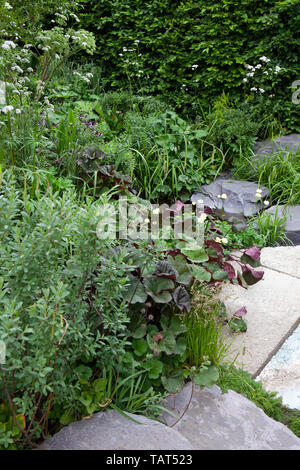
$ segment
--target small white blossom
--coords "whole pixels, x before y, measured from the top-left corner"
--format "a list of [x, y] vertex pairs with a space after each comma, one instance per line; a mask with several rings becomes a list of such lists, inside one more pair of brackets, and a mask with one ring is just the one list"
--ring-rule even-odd
[[247, 78], [243, 78], [243, 82], [245, 83], [249, 80]]
[[4, 7], [7, 9], [12, 9], [13, 7], [7, 2], [5, 2]]
[[221, 196], [221, 197], [223, 200], [227, 199], [227, 194], [223, 193]]
[[251, 91], [255, 91], [256, 93], [257, 89], [256, 87], [253, 87], [249, 90]]
[[264, 203], [265, 206], [269, 206], [269, 201], [265, 200]]
[[15, 109], [16, 114], [21, 114], [21, 110], [17, 108], [16, 111]]
[[254, 72], [251, 72], [246, 75], [249, 77], [253, 77], [254, 76]]
[[221, 239], [221, 241], [223, 244], [227, 244], [228, 243], [228, 239], [224, 237], [224, 238]]
[[207, 217], [207, 214], [206, 213], [202, 213], [200, 217], [198, 218], [198, 222], [202, 224], [203, 224]]
[[216, 237], [215, 241], [218, 243], [222, 243], [222, 239], [220, 237]]
[[6, 114], [8, 113], [6, 112], [10, 112], [13, 111], [14, 108], [12, 107], [14, 106], [8, 105], [6, 107], [5, 105], [2, 109], [2, 112]]
[[261, 64], [257, 64], [259, 65], [255, 65], [257, 66], [254, 68], [259, 69], [263, 66]]
[[12, 41], [6, 41], [2, 44], [2, 48], [6, 50], [10, 50], [11, 48], [15, 48], [16, 46], [16, 44]]
[[259, 87], [259, 91], [262, 93], [266, 92], [265, 91], [264, 89], [260, 88]]

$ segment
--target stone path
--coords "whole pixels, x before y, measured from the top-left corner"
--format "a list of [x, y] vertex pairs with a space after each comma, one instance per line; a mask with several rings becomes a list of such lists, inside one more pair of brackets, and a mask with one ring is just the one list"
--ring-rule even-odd
[[[264, 272], [263, 280], [245, 290], [239, 286], [226, 285], [221, 291], [221, 298], [225, 303], [229, 316], [242, 306], [246, 306], [248, 313], [246, 317], [248, 328], [246, 333], [240, 333], [233, 336], [232, 354], [238, 354], [236, 365], [251, 373], [254, 378], [258, 376], [268, 390], [281, 392], [283, 398], [283, 402], [289, 406], [300, 409], [300, 272], [300, 246], [293, 247], [263, 248], [261, 259]], [[294, 331], [294, 334], [288, 342], [289, 337]]]

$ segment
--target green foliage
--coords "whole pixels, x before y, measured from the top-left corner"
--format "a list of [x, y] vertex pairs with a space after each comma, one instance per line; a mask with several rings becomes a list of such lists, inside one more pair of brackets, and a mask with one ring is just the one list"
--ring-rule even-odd
[[264, 242], [265, 246], [276, 246], [280, 244], [288, 244], [288, 239], [285, 233], [286, 223], [288, 216], [284, 214], [281, 218], [278, 213], [278, 207], [277, 205], [274, 213], [264, 212], [260, 214], [255, 219], [259, 233], [264, 237]]
[[218, 148], [223, 152], [226, 166], [230, 167], [234, 161], [252, 155], [252, 150], [260, 128], [258, 121], [254, 119], [248, 106], [243, 105], [236, 109], [231, 107], [227, 97], [222, 96], [221, 99], [215, 102], [212, 112], [205, 117], [205, 121], [209, 127], [208, 139]]
[[[36, 193], [34, 199], [30, 199], [30, 184], [21, 192], [12, 171], [4, 171], [0, 191], [0, 257], [1, 261], [0, 302], [1, 319], [0, 328], [0, 339], [5, 342], [7, 355], [4, 369], [0, 370], [1, 389], [0, 402], [12, 400], [15, 415], [23, 415], [26, 423], [23, 437], [29, 442], [47, 434], [49, 413], [53, 406], [62, 410], [68, 409], [78, 419], [84, 412], [81, 393], [86, 392], [82, 372], [88, 370], [80, 364], [87, 364], [101, 379], [104, 365], [95, 368], [96, 361], [103, 361], [107, 366], [124, 353], [126, 343], [127, 307], [122, 297], [126, 286], [127, 278], [127, 267], [121, 256], [115, 257], [109, 251], [113, 244], [99, 239], [96, 235], [96, 226], [99, 220], [97, 214], [97, 204], [87, 201], [84, 207], [80, 206], [72, 189], [66, 190], [61, 198], [49, 188], [45, 194]], [[0, 445], [10, 445], [4, 438]]]
[[268, 158], [260, 159], [242, 159], [237, 162], [234, 176], [241, 179], [256, 181], [260, 184], [265, 186], [269, 189], [272, 200], [282, 204], [290, 204], [292, 205], [300, 203], [300, 166], [299, 151], [296, 155], [288, 151], [277, 153]]
[[[255, 107], [259, 109], [260, 119], [270, 115], [270, 111], [275, 113], [274, 118], [278, 119], [282, 126], [291, 130], [299, 130], [299, 108], [291, 103], [292, 84], [299, 76], [298, 44], [299, 26], [299, 0], [279, 2], [275, 0], [230, 1], [181, 1], [167, 0], [145, 1], [93, 0], [85, 4], [85, 9], [81, 16], [84, 26], [95, 33], [97, 45], [97, 57], [105, 68], [105, 74], [110, 78], [112, 87], [127, 88], [129, 76], [131, 87], [149, 95], [158, 94], [179, 107], [185, 107], [187, 113], [195, 115], [200, 99], [202, 106], [207, 108], [220, 94], [220, 89], [230, 94], [233, 99], [242, 102], [245, 98], [250, 99]], [[260, 56], [266, 56], [271, 59], [272, 66], [281, 66], [282, 72], [273, 76], [270, 85], [261, 102], [256, 103], [253, 94], [243, 81], [246, 63], [256, 65]], [[277, 103], [276, 109], [272, 110], [272, 101], [268, 94], [275, 94]], [[262, 107], [265, 102], [269, 103], [266, 110]]]
[[202, 287], [196, 284], [193, 289], [193, 299], [191, 313], [184, 315], [184, 323], [187, 329], [186, 338], [187, 347], [186, 348], [186, 363], [191, 367], [193, 366], [198, 367], [207, 360], [214, 366], [219, 366], [227, 358], [230, 346], [230, 343], [224, 334], [223, 323], [220, 313], [223, 311], [223, 307], [219, 301], [215, 300], [213, 293]]

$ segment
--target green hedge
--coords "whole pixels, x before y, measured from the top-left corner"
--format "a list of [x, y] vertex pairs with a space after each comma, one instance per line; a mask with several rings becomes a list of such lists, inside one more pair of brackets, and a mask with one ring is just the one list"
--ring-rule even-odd
[[[228, 93], [231, 99], [241, 101], [247, 97], [247, 88], [243, 82], [246, 73], [245, 64], [257, 64], [259, 57], [266, 56], [271, 59], [271, 64], [279, 66], [283, 69], [281, 73], [275, 76], [268, 91], [272, 89], [280, 106], [277, 111], [281, 118], [283, 125], [292, 130], [297, 130], [300, 114], [299, 106], [292, 104], [292, 82], [300, 78], [299, 44], [300, 30], [300, 0], [275, 1], [271, 0], [182, 0], [88, 0], [81, 16], [83, 26], [96, 34], [97, 42], [97, 56], [104, 68], [110, 87], [128, 87], [128, 76], [130, 76], [132, 86], [147, 94], [159, 94], [179, 108], [186, 104], [190, 110], [197, 106], [199, 102], [205, 107], [212, 103], [222, 92]], [[136, 51], [123, 51], [124, 47]], [[199, 65], [193, 69], [192, 65]]]

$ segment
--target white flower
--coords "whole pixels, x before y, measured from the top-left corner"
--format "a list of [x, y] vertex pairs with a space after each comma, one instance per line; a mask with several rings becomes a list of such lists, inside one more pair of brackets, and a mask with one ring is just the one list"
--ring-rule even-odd
[[254, 68], [259, 69], [263, 66], [261, 64], [257, 64], [259, 65], [255, 65], [257, 66]]
[[23, 73], [23, 70], [17, 65], [16, 65], [12, 67], [11, 66], [11, 70], [15, 70], [19, 73]]
[[218, 237], [216, 237], [215, 241], [218, 243], [222, 243], [222, 239]]
[[266, 71], [262, 72], [267, 75], [268, 75], [268, 72]]
[[223, 244], [227, 244], [228, 243], [228, 239], [226, 238], [222, 238], [221, 241]]
[[264, 89], [260, 88], [259, 87], [259, 91], [262, 93], [266, 92], [265, 91]]
[[13, 7], [7, 2], [5, 2], [4, 7], [7, 9], [12, 9]]
[[244, 78], [243, 81], [245, 83], [249, 80], [246, 78]]
[[254, 67], [248, 64], [246, 64], [245, 67], [250, 70], [252, 70]]
[[259, 188], [257, 188], [256, 192], [261, 193], [262, 193], [262, 190]]
[[19, 109], [17, 109], [15, 110], [16, 114], [21, 114], [21, 110]]
[[265, 200], [264, 203], [265, 206], [269, 206], [269, 201]]
[[257, 89], [256, 87], [253, 87], [249, 90], [251, 91], [255, 91], [256, 93]]
[[8, 113], [6, 112], [10, 112], [13, 111], [14, 108], [12, 107], [14, 106], [8, 105], [6, 107], [5, 105], [2, 109], [2, 112], [6, 114]]
[[150, 221], [147, 217], [144, 222], [147, 223], [151, 222]]
[[196, 201], [194, 201], [193, 200], [192, 205], [196, 205]]
[[6, 41], [2, 44], [2, 48], [6, 50], [10, 50], [11, 48], [15, 48], [16, 46], [16, 44], [12, 41]]
[[275, 74], [276, 74], [281, 71], [281, 67], [277, 66], [275, 68]]
[[262, 197], [261, 193], [257, 192], [256, 194], [256, 198], [259, 199]]
[[221, 196], [221, 197], [223, 200], [227, 199], [227, 196], [224, 192]]
[[254, 72], [251, 72], [246, 75], [249, 77], [253, 77], [254, 76]]
[[207, 214], [206, 213], [202, 213], [200, 217], [198, 218], [198, 222], [202, 224], [203, 224], [207, 217]]
[[259, 60], [265, 62], [267, 58], [264, 56], [263, 56], [259, 58]]

